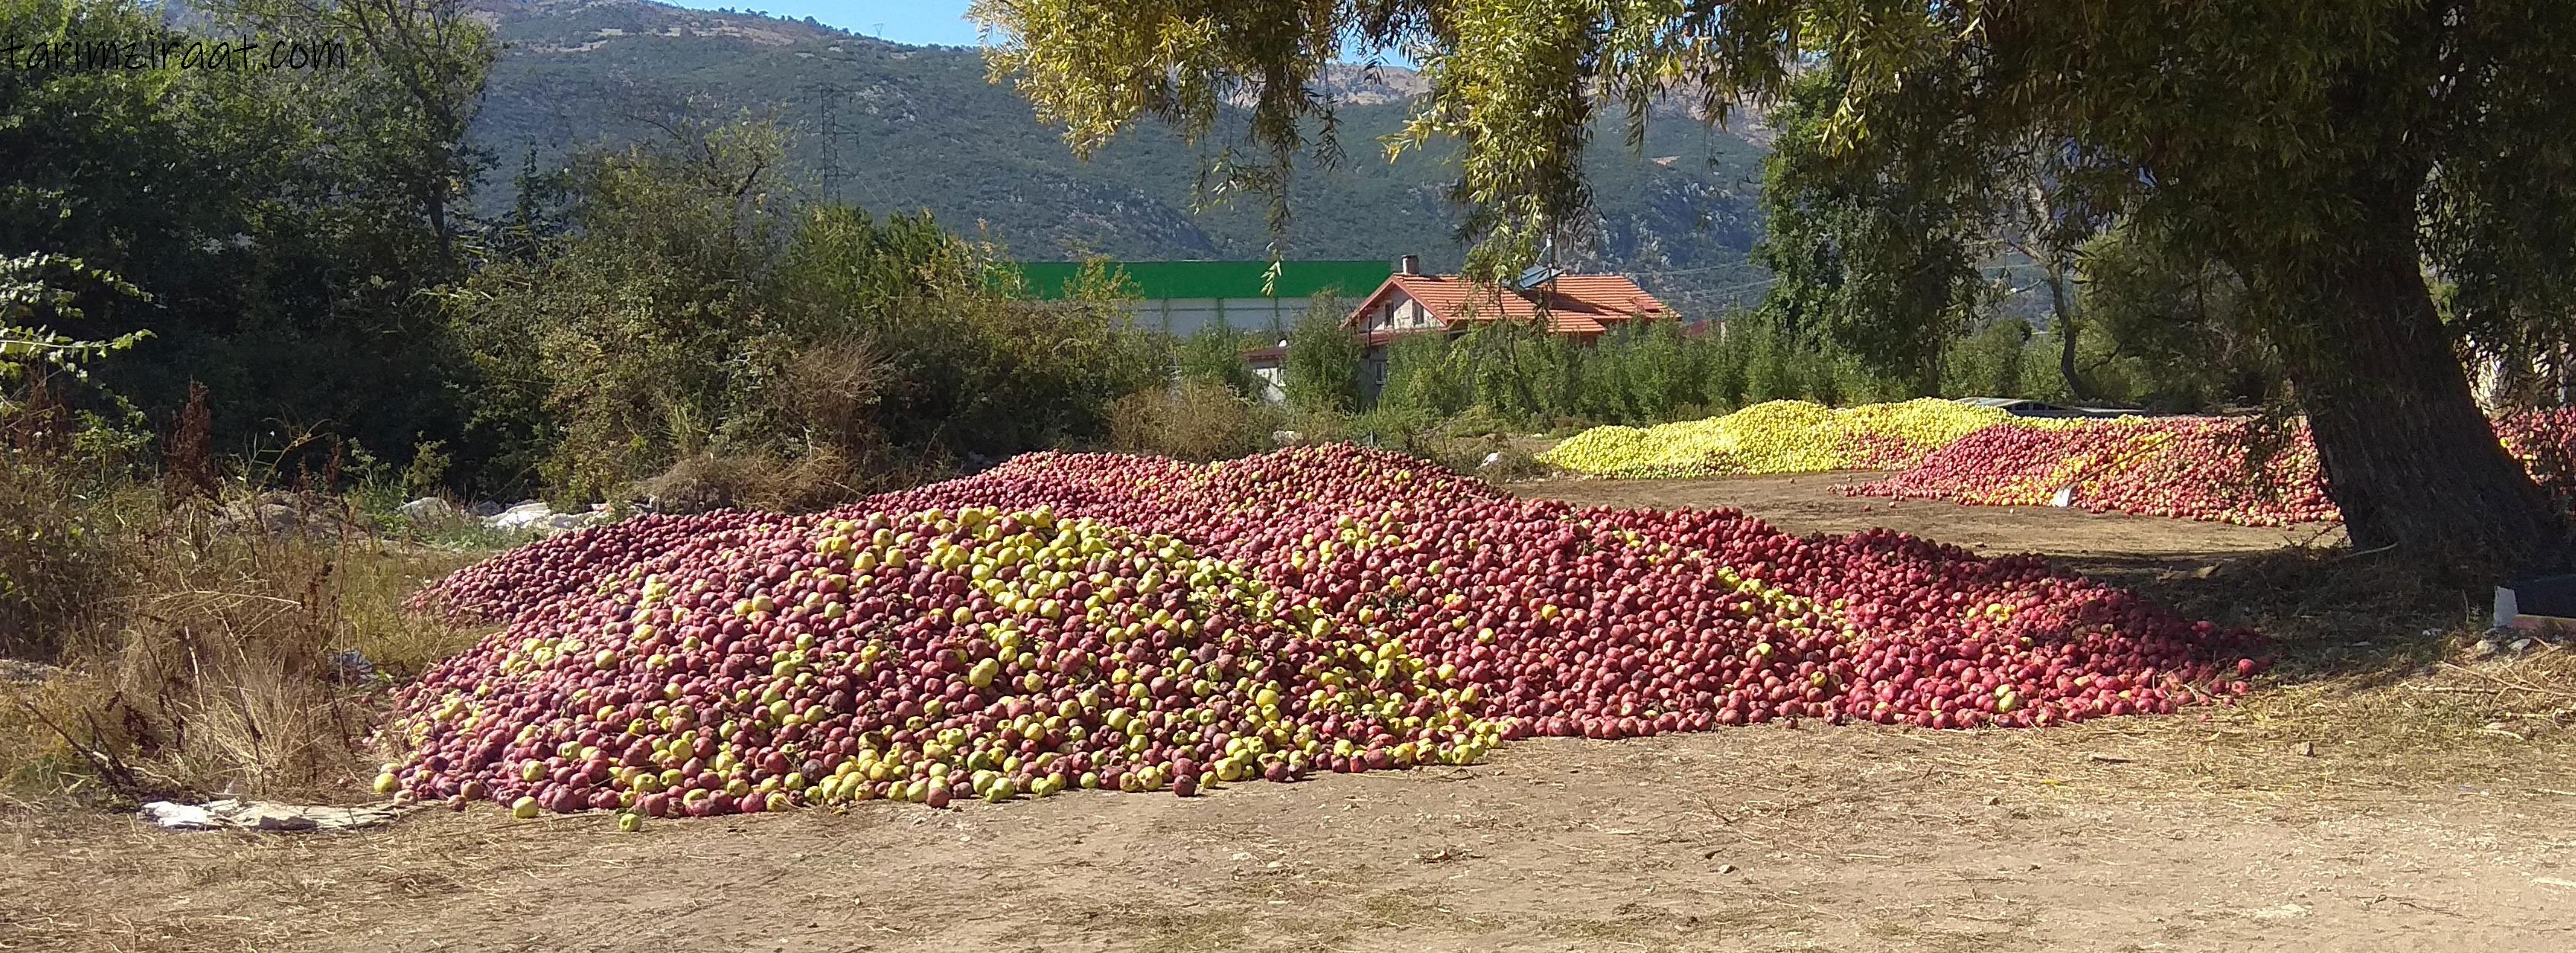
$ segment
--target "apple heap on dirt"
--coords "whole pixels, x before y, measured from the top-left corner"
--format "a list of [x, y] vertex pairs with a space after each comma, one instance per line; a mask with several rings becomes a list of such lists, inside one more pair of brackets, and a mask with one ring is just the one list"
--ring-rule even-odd
[[640, 518], [534, 543], [453, 575], [423, 594], [423, 605], [506, 620], [508, 626], [401, 691], [389, 733], [408, 753], [377, 784], [409, 798], [502, 801], [521, 814], [617, 808], [648, 816], [729, 814], [884, 798], [938, 805], [1090, 789], [1192, 793], [1241, 781], [1474, 761], [1498, 743], [1535, 734], [1612, 739], [1779, 720], [1864, 721], [1942, 728], [2038, 726], [2099, 716], [2158, 713], [2239, 693], [2262, 664], [2258, 637], [2180, 618], [2127, 592], [2049, 570], [2033, 557], [1989, 559], [1888, 531], [1797, 539], [1734, 510], [1616, 510], [1520, 499], [1397, 454], [1327, 445], [1202, 466], [1140, 456], [1038, 453], [982, 473], [811, 516], [740, 513]]
[[1930, 452], [1997, 424], [2038, 428], [2062, 426], [2065, 422], [2016, 418], [2002, 410], [1932, 397], [1901, 402], [1836, 408], [1799, 400], [1766, 401], [1723, 416], [1642, 428], [1607, 426], [1582, 431], [1539, 457], [1543, 462], [1579, 473], [1628, 478], [1690, 478], [1710, 476], [1818, 472], [1848, 469], [1897, 469], [1913, 465]]
[[[2265, 527], [2339, 521], [2341, 514], [2327, 495], [2317, 452], [2304, 422], [2275, 424], [2252, 418], [2166, 417], [2079, 421], [2052, 429], [2000, 427], [1978, 431], [1928, 455], [1910, 469], [1874, 483], [1836, 488], [1847, 495], [1903, 499], [1933, 499], [1972, 505], [2050, 505], [2063, 489], [2068, 507]], [[2561, 492], [2576, 485], [2569, 462], [2576, 459], [2576, 410], [2514, 413], [2493, 422], [2499, 438], [2544, 487]]]

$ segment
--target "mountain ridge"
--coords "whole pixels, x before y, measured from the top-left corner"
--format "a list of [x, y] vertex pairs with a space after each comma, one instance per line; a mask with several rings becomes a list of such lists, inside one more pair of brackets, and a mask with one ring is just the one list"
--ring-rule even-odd
[[[1217, 142], [1191, 146], [1151, 123], [1129, 132], [1087, 161], [1076, 159], [1012, 89], [988, 82], [982, 55], [973, 48], [892, 44], [813, 22], [737, 12], [691, 10], [643, 0], [469, 0], [503, 44], [472, 139], [501, 160], [482, 192], [487, 207], [507, 202], [506, 174], [527, 154], [550, 164], [585, 146], [617, 147], [657, 136], [656, 122], [680, 116], [768, 115], [791, 134], [790, 161], [813, 192], [881, 213], [927, 210], [954, 229], [986, 235], [1032, 261], [1100, 254], [1129, 259], [1264, 258], [1273, 252], [1266, 205], [1259, 199], [1209, 206], [1197, 192], [1200, 169]], [[1763, 273], [1744, 258], [1760, 227], [1753, 203], [1767, 138], [1756, 120], [1731, 133], [1671, 109], [1651, 118], [1647, 150], [1629, 153], [1610, 129], [1589, 158], [1599, 220], [1597, 247], [1568, 251], [1567, 265], [1631, 273], [1688, 313], [1756, 296]], [[1386, 258], [1419, 253], [1429, 268], [1454, 269], [1463, 256], [1458, 211], [1447, 199], [1453, 170], [1441, 145], [1386, 163], [1376, 139], [1398, 131], [1425, 87], [1418, 73], [1392, 66], [1340, 66], [1328, 74], [1348, 162], [1326, 169], [1305, 156], [1292, 183], [1284, 255], [1296, 258]]]

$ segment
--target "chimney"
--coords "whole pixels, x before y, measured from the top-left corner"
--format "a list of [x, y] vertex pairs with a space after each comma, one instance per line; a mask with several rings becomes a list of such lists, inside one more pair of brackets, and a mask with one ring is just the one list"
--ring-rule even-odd
[[1400, 257], [1396, 273], [1404, 275], [1420, 275], [1418, 255], [1407, 254]]

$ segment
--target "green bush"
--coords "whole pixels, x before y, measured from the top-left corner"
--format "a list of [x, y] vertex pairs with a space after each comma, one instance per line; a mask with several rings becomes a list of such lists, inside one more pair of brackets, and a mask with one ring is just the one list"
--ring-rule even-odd
[[857, 495], [923, 475], [971, 455], [992, 458], [1105, 436], [1109, 402], [1164, 379], [1170, 356], [1162, 343], [1130, 326], [1105, 275], [1093, 268], [1068, 301], [1038, 303], [991, 281], [1002, 252], [943, 231], [925, 215], [877, 219], [855, 209], [772, 204], [783, 139], [765, 123], [688, 127], [689, 143], [586, 157], [568, 181], [574, 230], [540, 242], [520, 258], [491, 261], [452, 299], [457, 322], [493, 380], [516, 382], [488, 398], [488, 425], [516, 450], [497, 455], [537, 472], [486, 474], [486, 483], [537, 478], [566, 501], [598, 500], [692, 458], [767, 460], [811, 476], [799, 485]]
[[1218, 384], [1247, 399], [1261, 399], [1265, 388], [1244, 355], [1253, 341], [1252, 336], [1234, 331], [1221, 324], [1209, 323], [1176, 344], [1174, 360], [1177, 376], [1184, 381], [1196, 379]]
[[2018, 397], [2027, 395], [2023, 374], [2028, 361], [2024, 353], [2033, 335], [2029, 325], [2018, 318], [1993, 321], [1952, 343], [1946, 356], [1942, 392], [1951, 397]]
[[1349, 422], [1348, 439], [1390, 450], [1418, 455], [1429, 455], [1441, 420], [1429, 411], [1418, 408], [1382, 406], [1354, 417]]
[[1419, 411], [1443, 417], [1459, 414], [1474, 404], [1472, 388], [1462, 368], [1463, 359], [1453, 352], [1450, 341], [1442, 334], [1428, 333], [1400, 336], [1389, 347], [1386, 380], [1378, 396], [1377, 405]]
[[1663, 321], [1621, 342], [1626, 345], [1621, 355], [1626, 367], [1625, 379], [1632, 423], [1660, 422], [1671, 419], [1678, 406], [1698, 402], [1703, 347], [1694, 346], [1683, 337], [1678, 321]]
[[1360, 398], [1360, 364], [1363, 352], [1359, 338], [1342, 325], [1343, 311], [1321, 299], [1291, 328], [1282, 367], [1283, 387], [1288, 405], [1306, 411], [1347, 413], [1357, 409]]
[[1748, 374], [1751, 364], [1750, 340], [1756, 336], [1752, 321], [1736, 315], [1709, 332], [1715, 340], [1707, 346], [1707, 357], [1701, 369], [1701, 400], [1711, 408], [1721, 412], [1745, 406], [1749, 383]]

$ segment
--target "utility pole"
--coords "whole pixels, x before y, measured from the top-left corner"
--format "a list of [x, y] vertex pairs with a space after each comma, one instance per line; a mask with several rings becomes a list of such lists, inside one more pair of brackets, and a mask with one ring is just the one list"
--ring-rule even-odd
[[841, 201], [844, 187], [852, 176], [843, 163], [839, 145], [843, 132], [837, 121], [837, 104], [855, 94], [855, 90], [828, 80], [808, 87], [806, 93], [813, 99], [818, 116], [818, 129], [821, 151], [819, 172], [826, 198], [832, 201]]

